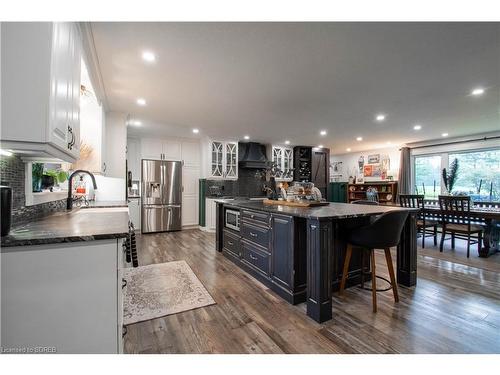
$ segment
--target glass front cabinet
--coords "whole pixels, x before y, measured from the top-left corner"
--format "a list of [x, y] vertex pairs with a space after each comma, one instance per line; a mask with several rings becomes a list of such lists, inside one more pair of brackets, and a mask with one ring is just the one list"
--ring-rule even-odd
[[271, 159], [274, 164], [276, 164], [278, 171], [276, 177], [276, 181], [293, 181], [293, 148], [284, 146], [276, 145], [271, 145]]
[[238, 142], [210, 141], [210, 178], [215, 179], [238, 179]]

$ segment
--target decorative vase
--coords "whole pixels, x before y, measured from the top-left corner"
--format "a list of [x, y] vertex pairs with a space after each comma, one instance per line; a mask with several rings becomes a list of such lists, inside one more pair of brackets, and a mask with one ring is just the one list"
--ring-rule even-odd
[[33, 177], [32, 184], [32, 191], [35, 192], [41, 192], [42, 190], [41, 185], [42, 187], [42, 179], [37, 177]]

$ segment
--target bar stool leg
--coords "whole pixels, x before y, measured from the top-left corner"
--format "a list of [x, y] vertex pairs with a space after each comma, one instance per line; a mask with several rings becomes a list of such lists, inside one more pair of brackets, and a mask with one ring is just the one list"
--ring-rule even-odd
[[391, 285], [393, 290], [394, 298], [395, 302], [399, 302], [398, 289], [394, 271], [391, 253], [389, 248], [384, 249], [387, 264], [391, 282]]
[[347, 277], [349, 268], [350, 261], [352, 253], [352, 245], [348, 243], [347, 247], [345, 259], [344, 263], [342, 276], [341, 283], [339, 291], [339, 295], [342, 295], [344, 290]]
[[425, 248], [425, 241], [426, 233], [425, 220], [424, 222], [424, 226], [422, 228], [422, 248]]
[[365, 268], [364, 270], [365, 258], [365, 249], [363, 248], [361, 252], [361, 276], [360, 274], [361, 281], [360, 286], [361, 284], [361, 288], [364, 288], [364, 274]]
[[370, 249], [371, 255], [371, 263], [372, 283], [372, 296], [373, 312], [376, 313], [377, 311], [377, 299], [376, 292], [377, 294], [376, 288], [377, 290], [376, 283], [376, 274], [375, 257], [375, 253], [374, 249]]

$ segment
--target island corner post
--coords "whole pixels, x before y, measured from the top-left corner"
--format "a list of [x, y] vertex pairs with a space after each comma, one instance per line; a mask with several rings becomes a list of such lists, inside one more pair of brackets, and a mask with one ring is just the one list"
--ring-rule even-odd
[[[329, 218], [309, 218], [307, 222], [307, 315], [319, 323], [332, 319], [332, 262], [333, 252], [340, 249], [332, 248], [340, 243], [335, 236], [339, 236], [337, 220]], [[410, 211], [401, 234], [400, 242], [397, 248], [397, 283], [407, 287], [415, 286], [417, 281], [417, 238], [416, 213]]]

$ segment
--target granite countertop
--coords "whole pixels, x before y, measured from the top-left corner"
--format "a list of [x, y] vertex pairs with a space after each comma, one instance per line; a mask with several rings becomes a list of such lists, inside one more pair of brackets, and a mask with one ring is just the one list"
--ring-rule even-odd
[[64, 243], [121, 238], [125, 238], [128, 234], [129, 213], [126, 204], [121, 206], [116, 203], [117, 205], [101, 207], [106, 202], [97, 202], [95, 206], [83, 208], [75, 208], [70, 211], [58, 212], [35, 221], [13, 228], [9, 235], [1, 238], [1, 242], [2, 252], [14, 251], [11, 247], [60, 243]]
[[266, 205], [260, 201], [236, 200], [226, 200], [222, 199], [217, 201], [228, 206], [232, 206], [240, 208], [244, 208], [267, 212], [287, 215], [305, 218], [316, 219], [326, 218], [341, 219], [376, 215], [391, 211], [399, 210], [418, 211], [418, 209], [403, 208], [395, 206], [373, 205], [361, 205], [342, 203], [331, 203], [327, 206], [311, 207], [294, 207], [282, 205]]

